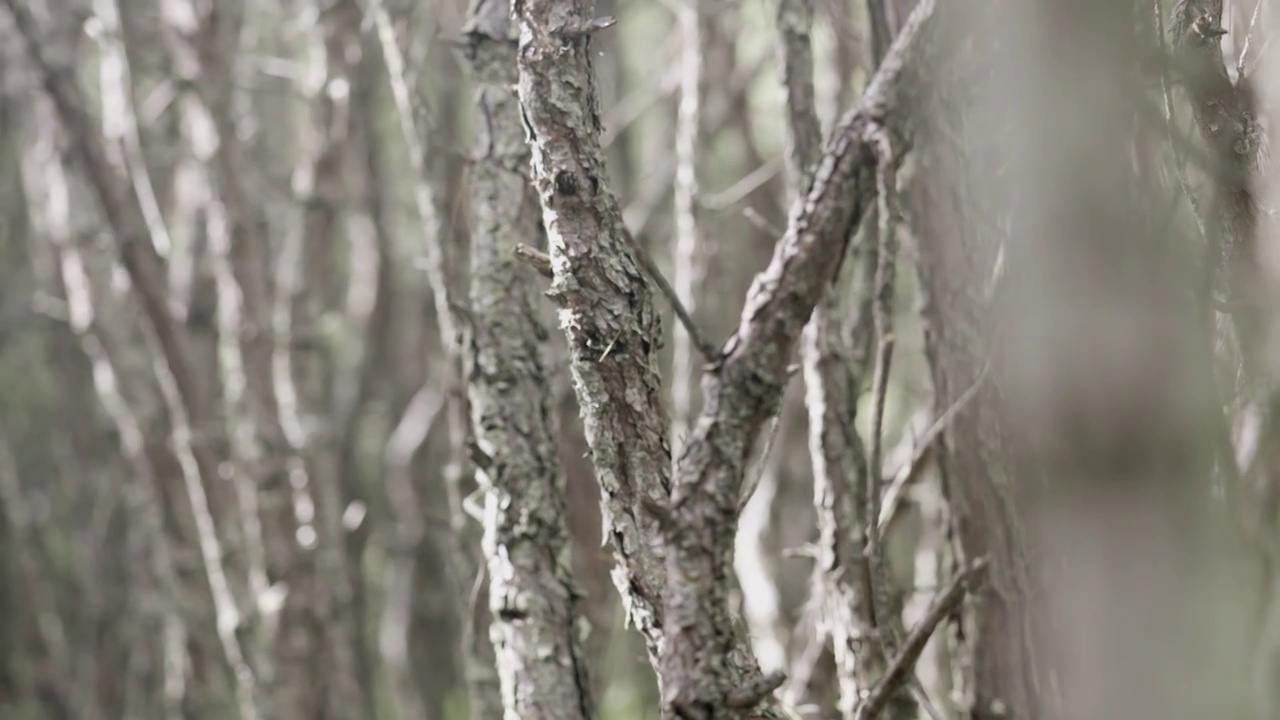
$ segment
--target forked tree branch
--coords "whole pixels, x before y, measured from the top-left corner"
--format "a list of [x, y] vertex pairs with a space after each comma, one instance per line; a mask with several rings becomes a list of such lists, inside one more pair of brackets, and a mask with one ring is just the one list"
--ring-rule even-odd
[[704, 376], [705, 407], [678, 461], [671, 513], [674, 530], [668, 537], [667, 566], [670, 589], [666, 602], [667, 637], [660, 672], [669, 684], [665, 691], [667, 712], [676, 715], [718, 703], [742, 686], [751, 685], [760, 672], [751, 658], [745, 666], [736, 664], [734, 652], [746, 642], [741, 628], [729, 611], [725, 585], [714, 578], [725, 577], [732, 558], [739, 494], [754, 442], [764, 422], [776, 411], [785, 382], [790, 353], [831, 278], [831, 269], [844, 253], [851, 231], [871, 207], [876, 195], [878, 133], [907, 134], [902, 89], [911, 86], [930, 46], [924, 36], [932, 25], [935, 1], [924, 0], [917, 8], [854, 111], [843, 120], [828, 142], [805, 197], [794, 204], [787, 232], [778, 244], [770, 265], [756, 278], [746, 300], [737, 332], [724, 345], [724, 359]]

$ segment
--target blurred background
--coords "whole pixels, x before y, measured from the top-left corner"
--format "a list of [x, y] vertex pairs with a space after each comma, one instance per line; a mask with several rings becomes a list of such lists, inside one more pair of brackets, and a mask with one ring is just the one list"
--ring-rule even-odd
[[[468, 291], [475, 205], [467, 181], [487, 122], [475, 100], [464, 0], [8, 0], [0, 4], [0, 687], [1, 719], [245, 718], [242, 691], [259, 643], [280, 641], [275, 660], [298, 674], [309, 717], [429, 720], [497, 717], [476, 705], [476, 688], [495, 683], [480, 539], [483, 500], [467, 438], [459, 360], [441, 314], [464, 326]], [[904, 207], [893, 311], [894, 355], [883, 398], [883, 545], [894, 610], [910, 628], [965, 559], [993, 558], [995, 597], [937, 633], [915, 668], [920, 717], [1009, 717], [975, 699], [993, 676], [1014, 676], [1028, 696], [1075, 695], [1076, 717], [1275, 717], [1280, 623], [1271, 564], [1276, 555], [1275, 350], [1271, 336], [1268, 178], [1265, 77], [1276, 14], [1270, 0], [992, 3], [930, 36], [932, 79], [912, 91], [912, 134], [897, 184]], [[592, 15], [618, 18], [591, 42], [609, 181], [631, 234], [673, 283], [712, 345], [730, 337], [752, 278], [769, 264], [798, 188], [788, 182], [788, 114], [775, 0], [598, 0]], [[798, 366], [747, 474], [755, 489], [739, 520], [731, 604], [744, 618], [761, 669], [788, 673], [778, 698], [797, 717], [835, 717], [839, 684], [822, 599], [810, 419]], [[575, 579], [582, 594], [580, 631], [601, 719], [659, 718], [660, 698], [641, 635], [626, 626], [555, 306], [541, 302]], [[854, 106], [914, 0], [812, 0], [814, 112], [825, 134]], [[660, 353], [677, 449], [701, 403], [692, 349], [678, 339]], [[689, 86], [680, 16], [702, 4], [701, 75]], [[876, 228], [868, 221], [856, 234], [840, 287], [858, 288]], [[870, 373], [855, 377], [854, 432], [871, 434]], [[682, 95], [697, 94], [693, 152], [681, 148]], [[860, 310], [852, 289], [831, 306], [848, 336]], [[696, 243], [682, 243], [681, 216], [696, 215]], [[1245, 120], [1212, 114], [1242, 102]], [[1055, 663], [1029, 655], [1032, 635]], [[666, 332], [678, 325], [660, 298]]]

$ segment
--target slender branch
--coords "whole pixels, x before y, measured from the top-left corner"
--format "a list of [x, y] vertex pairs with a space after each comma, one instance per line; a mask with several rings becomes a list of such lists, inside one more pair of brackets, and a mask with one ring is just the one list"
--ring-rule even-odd
[[1236, 72], [1237, 82], [1243, 82], [1245, 61], [1250, 48], [1256, 26], [1263, 4], [1263, 0], [1255, 0], [1255, 6], [1251, 16], [1241, 50], [1237, 59], [1236, 66]]
[[698, 351], [706, 362], [713, 363], [719, 359], [720, 352], [699, 329], [689, 310], [683, 305], [675, 291], [658, 269], [648, 252], [634, 240], [628, 231], [626, 237], [641, 264], [662, 293], [666, 297], [678, 319]]
[[[682, 0], [675, 9], [682, 40], [680, 96], [676, 133], [676, 169], [674, 193], [675, 235], [672, 245], [673, 282], [677, 312], [683, 323], [688, 310], [696, 308], [712, 240], [703, 221], [704, 211], [698, 204], [705, 172], [707, 121], [703, 110], [709, 89], [708, 57], [714, 38], [714, 26], [718, 19], [719, 0]], [[678, 441], [686, 436], [696, 408], [700, 370], [694, 359], [695, 347], [701, 349], [704, 344], [687, 332], [676, 331], [673, 338], [671, 393], [672, 437]]]
[[513, 254], [544, 277], [551, 280], [554, 276], [550, 256], [531, 246], [520, 242], [514, 247]]
[[944, 591], [936, 598], [925, 614], [907, 637], [898, 653], [891, 662], [887, 671], [880, 681], [867, 693], [855, 716], [855, 720], [874, 720], [884, 709], [897, 690], [911, 680], [914, 667], [938, 625], [955, 612], [968, 591], [968, 585], [987, 569], [986, 559], [981, 559], [955, 576]]
[[[654, 282], [670, 304], [676, 316], [700, 353], [707, 362], [715, 362], [720, 352], [707, 340], [669, 283], [661, 273], [647, 250], [634, 241], [633, 236], [628, 232], [625, 239], [648, 277]], [[541, 275], [549, 279], [554, 279], [551, 256], [527, 244], [518, 243], [513, 250], [515, 256], [537, 271]]]
[[877, 557], [879, 540], [878, 523], [881, 499], [883, 428], [883, 419], [894, 346], [893, 319], [898, 242], [896, 233], [897, 215], [893, 148], [887, 131], [873, 131], [878, 159], [877, 179], [879, 230], [879, 246], [874, 284], [873, 319], [878, 348], [873, 374], [871, 430], [865, 481], [867, 485], [864, 525], [866, 534], [866, 552], [871, 557]]
[[906, 487], [918, 476], [926, 458], [936, 444], [941, 439], [956, 417], [972, 400], [983, 386], [988, 375], [989, 367], [984, 367], [978, 378], [965, 392], [940, 415], [932, 423], [918, 441], [910, 459], [896, 472], [889, 486], [884, 493], [882, 504], [878, 518], [878, 531], [884, 533], [899, 508]]

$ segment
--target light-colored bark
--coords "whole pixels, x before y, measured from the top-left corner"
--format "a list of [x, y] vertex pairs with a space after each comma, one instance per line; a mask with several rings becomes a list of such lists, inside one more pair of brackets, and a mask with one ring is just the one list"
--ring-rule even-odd
[[[199, 402], [197, 381], [193, 374], [186, 337], [170, 315], [163, 277], [163, 263], [149, 232], [145, 216], [122, 169], [110, 156], [69, 70], [54, 63], [43, 44], [42, 34], [29, 8], [13, 1], [5, 3], [26, 45], [27, 52], [82, 165], [109, 227], [113, 231], [121, 262], [130, 279], [130, 287], [146, 318], [150, 337], [159, 351], [153, 364], [170, 417], [172, 439], [197, 527], [200, 551], [214, 602], [221, 648], [233, 672], [237, 708], [244, 720], [258, 717], [260, 705], [256, 679], [237, 631], [243, 619], [242, 608], [249, 606], [242, 579], [246, 576], [224, 560], [224, 550], [238, 548], [239, 536], [234, 530], [236, 522], [223, 516], [219, 524], [205, 489], [216, 486], [217, 462], [205, 445], [193, 441], [193, 431], [213, 426]], [[227, 529], [221, 538], [218, 529]]]
[[[707, 256], [714, 251], [712, 245], [714, 235], [703, 223], [702, 195], [707, 173], [709, 146], [709, 117], [705, 110], [711, 88], [712, 57], [717, 25], [726, 11], [723, 0], [683, 0], [677, 7], [677, 17], [681, 35], [680, 88], [676, 134], [676, 166], [674, 190], [675, 232], [672, 257], [673, 287], [683, 307], [696, 318], [702, 282], [706, 272]], [[677, 447], [685, 441], [698, 405], [698, 382], [704, 361], [694, 341], [682, 325], [676, 324], [673, 336], [671, 394], [672, 440]]]

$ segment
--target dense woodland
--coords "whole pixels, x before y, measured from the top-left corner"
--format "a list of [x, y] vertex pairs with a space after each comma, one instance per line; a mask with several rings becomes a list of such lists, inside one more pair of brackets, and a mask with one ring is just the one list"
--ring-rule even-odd
[[1267, 138], [1280, 95], [1280, 4], [1271, 0], [463, 0], [0, 0], [0, 720], [698, 720], [834, 718], [845, 720], [1271, 720], [1280, 716], [1280, 230]]

